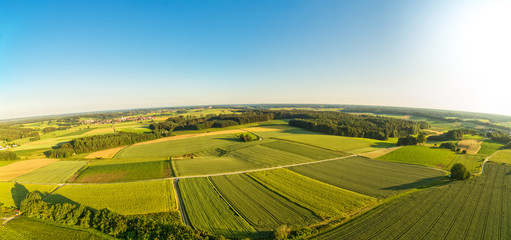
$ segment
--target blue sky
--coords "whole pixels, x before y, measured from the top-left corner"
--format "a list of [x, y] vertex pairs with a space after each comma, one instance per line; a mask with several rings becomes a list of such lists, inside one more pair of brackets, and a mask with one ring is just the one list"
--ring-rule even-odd
[[507, 13], [511, 10], [509, 1], [310, 1], [291, 0], [279, 1], [215, 1], [211, 0], [169, 1], [124, 1], [116, 0], [88, 1], [40, 1], [0, 0], [0, 109], [0, 119], [27, 116], [114, 109], [205, 104], [270, 103], [317, 103], [407, 106], [511, 114], [507, 98], [506, 84], [510, 78], [510, 28], [506, 26], [511, 20]]

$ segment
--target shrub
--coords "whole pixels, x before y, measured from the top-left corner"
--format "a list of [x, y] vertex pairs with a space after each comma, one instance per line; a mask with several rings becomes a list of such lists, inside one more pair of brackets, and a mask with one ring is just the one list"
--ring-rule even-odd
[[470, 177], [470, 173], [463, 164], [459, 163], [455, 163], [451, 169], [451, 173], [450, 177], [457, 180], [462, 180], [466, 179]]
[[397, 146], [412, 145], [417, 145], [418, 142], [416, 138], [412, 136], [408, 136], [406, 137], [401, 137], [398, 139]]
[[291, 231], [291, 228], [286, 225], [282, 225], [275, 230], [274, 235], [274, 239], [279, 240], [287, 239]]

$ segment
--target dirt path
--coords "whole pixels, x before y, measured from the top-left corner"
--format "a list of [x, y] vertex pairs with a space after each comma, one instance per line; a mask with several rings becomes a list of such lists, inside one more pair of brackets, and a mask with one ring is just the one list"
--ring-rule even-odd
[[483, 163], [481, 167], [481, 171], [478, 173], [473, 174], [475, 175], [481, 175], [484, 171], [485, 164], [486, 164], [488, 160], [498, 152], [501, 150], [499, 150], [497, 151], [491, 155], [486, 158]]
[[178, 184], [179, 178], [175, 178], [177, 179], [174, 179], [174, 183], [173, 185], [176, 199], [176, 203], [178, 207], [178, 210], [181, 214], [182, 222], [186, 225], [191, 226], [191, 224], [189, 220], [188, 219], [188, 215], [186, 212], [186, 210], [182, 204], [181, 197], [180, 188], [179, 190]]

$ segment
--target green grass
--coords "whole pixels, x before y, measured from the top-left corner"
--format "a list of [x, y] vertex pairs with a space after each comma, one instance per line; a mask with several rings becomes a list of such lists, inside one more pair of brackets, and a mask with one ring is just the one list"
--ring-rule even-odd
[[126, 215], [165, 212], [177, 210], [175, 196], [171, 180], [159, 180], [161, 181], [138, 182], [126, 183], [104, 184], [72, 185], [67, 185], [60, 188], [45, 199], [45, 201], [53, 203], [76, 203], [88, 206], [97, 210], [104, 208], [108, 208], [120, 214]]
[[301, 175], [286, 169], [277, 169], [274, 170], [255, 172], [247, 174], [271, 190], [300, 205], [312, 210], [316, 215], [326, 219], [345, 217], [350, 213], [365, 207], [376, 203], [376, 199], [357, 193], [336, 187]]
[[481, 148], [478, 153], [480, 155], [484, 155], [489, 156], [496, 152], [496, 151], [501, 149], [505, 146], [503, 144], [490, 140], [486, 140], [481, 144]]
[[292, 153], [307, 157], [309, 158], [318, 160], [334, 158], [344, 156], [348, 155], [347, 154], [340, 152], [323, 149], [307, 145], [290, 142], [282, 141], [272, 141], [274, 142], [269, 142], [261, 144], [261, 146]]
[[363, 215], [337, 228], [319, 235], [315, 239], [407, 239], [511, 239], [511, 232], [509, 226], [511, 226], [511, 194], [508, 190], [511, 183], [511, 165], [505, 165], [487, 164], [483, 175], [466, 181], [457, 181], [415, 192], [386, 203]]
[[177, 176], [186, 176], [195, 175], [214, 174], [219, 173], [240, 171], [245, 170], [258, 168], [259, 166], [250, 162], [235, 158], [231, 157], [223, 156], [225, 157], [206, 157], [190, 159], [180, 160], [173, 160], [172, 163], [174, 167], [174, 170]]
[[0, 203], [4, 203], [7, 206], [18, 206], [25, 197], [28, 192], [38, 191], [44, 195], [46, 195], [52, 191], [58, 186], [54, 185], [30, 184], [21, 184], [9, 182], [0, 182]]
[[294, 203], [266, 188], [246, 175], [242, 174], [229, 175], [210, 177], [211, 181], [229, 204], [245, 219], [256, 229], [260, 231], [272, 231], [284, 224], [293, 227], [299, 227], [321, 221], [313, 212]]
[[456, 156], [456, 153], [450, 150], [432, 147], [418, 146], [405, 146], [401, 148], [384, 155], [376, 159], [381, 160], [420, 165], [436, 167], [443, 169], [447, 169], [447, 168]]
[[349, 158], [293, 167], [289, 169], [305, 176], [342, 188], [369, 196], [380, 198], [385, 198], [417, 188], [437, 181], [446, 174], [442, 171], [427, 167], [405, 164], [375, 160], [363, 157], [351, 157]]
[[229, 156], [249, 162], [250, 162], [257, 166], [264, 167], [279, 166], [292, 164], [306, 162], [310, 162], [315, 160], [308, 157], [292, 153], [271, 148], [266, 147], [259, 145], [255, 145], [249, 147], [236, 150], [228, 153], [227, 156]]
[[80, 169], [86, 165], [89, 161], [58, 161], [51, 164], [28, 173], [14, 179], [12, 180], [17, 182], [40, 183], [64, 183]]
[[252, 227], [226, 203], [220, 194], [216, 190], [210, 182], [208, 178], [190, 178], [178, 180], [178, 186], [186, 214], [192, 226], [197, 229], [205, 230], [214, 234], [223, 235], [227, 237], [238, 238], [249, 237], [256, 234], [256, 230]]
[[172, 177], [171, 172], [172, 173], [169, 161], [157, 160], [146, 162], [145, 161], [139, 162], [108, 164], [100, 161], [90, 164], [86, 169], [82, 170], [73, 182], [121, 182], [141, 180], [164, 178], [165, 177]]
[[502, 163], [511, 164], [511, 150], [501, 150], [491, 157], [489, 160], [493, 162]]
[[82, 135], [90, 131], [94, 130], [94, 128], [85, 128], [83, 129], [79, 129], [76, 131], [72, 132], [62, 135], [60, 135], [60, 137], [64, 137], [75, 136]]
[[35, 239], [46, 240], [89, 240], [116, 239], [105, 234], [90, 228], [83, 228], [75, 226], [70, 226], [32, 218], [24, 217], [20, 217], [9, 222], [6, 226], [0, 227], [0, 233], [1, 239], [10, 240], [31, 240]]
[[484, 156], [477, 155], [461, 154], [456, 154], [456, 156], [447, 168], [447, 169], [451, 169], [454, 164], [459, 163], [463, 164], [471, 173], [476, 173], [480, 172], [482, 164], [485, 160]]
[[155, 143], [132, 146], [125, 148], [118, 153], [114, 158], [167, 158], [173, 156], [177, 156], [189, 153], [199, 152], [210, 149], [219, 148], [234, 144], [244, 144], [233, 134], [226, 134], [224, 135], [216, 135], [199, 137], [167, 141]]
[[307, 134], [292, 134], [281, 136], [276, 136], [276, 138], [293, 141], [310, 145], [328, 149], [336, 151], [341, 151], [351, 153], [358, 153], [372, 151], [384, 148], [395, 146], [397, 139], [392, 138], [387, 141], [383, 141], [371, 139], [361, 138], [346, 137], [342, 136], [326, 135], [315, 133], [310, 132]]

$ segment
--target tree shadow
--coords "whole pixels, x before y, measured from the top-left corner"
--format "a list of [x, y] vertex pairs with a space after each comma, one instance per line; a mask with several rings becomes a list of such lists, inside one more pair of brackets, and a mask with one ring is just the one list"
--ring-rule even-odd
[[13, 188], [11, 190], [11, 194], [15, 207], [19, 209], [20, 206], [22, 201], [24, 200], [29, 191], [26, 187], [21, 184], [17, 183], [15, 183]]
[[438, 176], [436, 177], [432, 177], [420, 179], [414, 182], [388, 187], [382, 188], [385, 190], [407, 190], [422, 187], [426, 185], [434, 183], [440, 181], [440, 180], [445, 178], [445, 176]]

